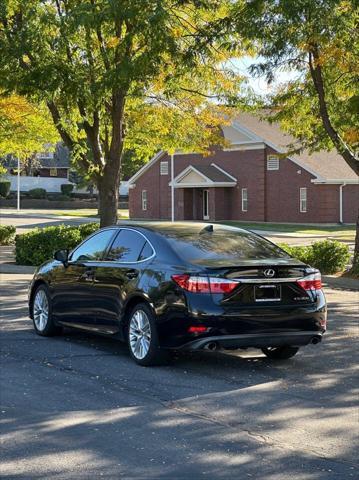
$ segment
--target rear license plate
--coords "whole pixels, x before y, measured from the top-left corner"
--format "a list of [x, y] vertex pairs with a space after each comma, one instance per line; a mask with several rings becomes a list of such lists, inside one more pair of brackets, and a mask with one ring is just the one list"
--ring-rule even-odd
[[261, 302], [280, 301], [281, 299], [281, 289], [280, 285], [276, 285], [266, 284], [265, 285], [261, 285], [255, 286], [255, 301], [257, 302]]

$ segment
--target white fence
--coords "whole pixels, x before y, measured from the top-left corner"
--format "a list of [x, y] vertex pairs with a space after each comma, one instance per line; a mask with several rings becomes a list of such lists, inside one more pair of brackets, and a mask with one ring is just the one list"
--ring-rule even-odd
[[[57, 193], [61, 192], [61, 185], [72, 183], [66, 178], [42, 177], [20, 176], [20, 192], [26, 192], [35, 188], [42, 188], [51, 193]], [[17, 191], [17, 176], [7, 175], [7, 178], [11, 183], [10, 191]]]
[[[41, 188], [45, 189], [48, 193], [57, 193], [61, 192], [61, 185], [72, 183], [66, 178], [42, 177], [20, 176], [20, 192], [26, 192], [35, 188]], [[17, 176], [10, 175], [6, 175], [6, 179], [10, 181], [11, 185], [10, 190], [13, 191], [17, 191]], [[129, 182], [125, 181], [121, 182], [120, 189], [120, 196], [127, 196], [129, 188], [127, 183]], [[76, 190], [75, 187], [75, 191], [86, 193], [87, 189], [82, 189]]]

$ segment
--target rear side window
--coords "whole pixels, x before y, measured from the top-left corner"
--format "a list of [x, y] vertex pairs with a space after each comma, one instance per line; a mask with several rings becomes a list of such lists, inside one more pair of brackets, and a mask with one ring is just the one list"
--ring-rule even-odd
[[153, 251], [153, 250], [149, 243], [146, 241], [143, 247], [139, 257], [139, 260], [144, 260], [152, 256], [154, 252]]
[[134, 262], [138, 261], [141, 253], [142, 252], [146, 242], [146, 239], [136, 231], [123, 229], [119, 233], [115, 239], [105, 259], [109, 261], [130, 262]]
[[250, 260], [272, 258], [289, 258], [289, 256], [278, 247], [264, 239], [249, 232], [245, 232], [228, 229], [217, 229], [215, 227], [214, 231], [201, 233], [200, 232], [182, 233], [179, 235], [167, 237], [169, 242], [179, 257], [191, 263], [200, 263], [204, 260], [222, 261], [227, 260], [232, 263], [238, 260]]

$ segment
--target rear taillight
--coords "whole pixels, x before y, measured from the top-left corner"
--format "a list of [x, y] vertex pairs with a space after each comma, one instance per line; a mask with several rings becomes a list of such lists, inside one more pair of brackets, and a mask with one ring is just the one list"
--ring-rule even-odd
[[297, 280], [297, 283], [305, 290], [319, 290], [322, 288], [321, 275], [319, 272], [308, 275], [299, 280]]
[[239, 283], [235, 281], [221, 278], [210, 277], [204, 276], [192, 276], [188, 274], [179, 274], [177, 275], [172, 275], [172, 279], [182, 288], [187, 291], [197, 293], [206, 293], [223, 294], [227, 294], [236, 288]]

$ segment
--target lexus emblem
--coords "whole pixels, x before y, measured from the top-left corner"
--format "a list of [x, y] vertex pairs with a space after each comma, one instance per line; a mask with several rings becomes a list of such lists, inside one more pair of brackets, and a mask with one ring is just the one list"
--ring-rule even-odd
[[263, 271], [265, 277], [270, 278], [274, 277], [275, 275], [275, 270], [273, 269], [266, 269], [265, 271], [264, 269], [264, 273]]

